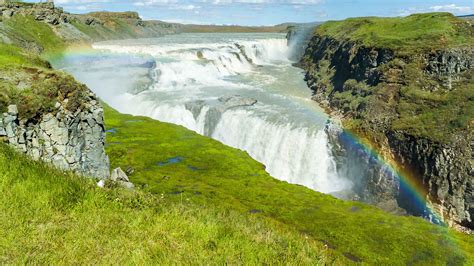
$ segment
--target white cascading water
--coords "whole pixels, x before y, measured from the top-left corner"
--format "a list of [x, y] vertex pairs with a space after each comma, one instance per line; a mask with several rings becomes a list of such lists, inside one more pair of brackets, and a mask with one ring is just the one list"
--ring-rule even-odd
[[[182, 125], [201, 134], [209, 136], [233, 147], [247, 151], [253, 158], [263, 163], [270, 174], [278, 179], [305, 186], [328, 194], [351, 189], [351, 182], [338, 175], [324, 128], [327, 118], [315, 103], [310, 100], [310, 92], [304, 83], [301, 71], [291, 66], [286, 39], [282, 35], [256, 34], [183, 34], [155, 39], [100, 43], [93, 45], [96, 50], [124, 54], [153, 56], [155, 67], [151, 70], [152, 84], [138, 93], [127, 92], [111, 93], [96, 86], [88, 84], [103, 99], [119, 111], [136, 115], [144, 115], [163, 121]], [[87, 75], [82, 73], [83, 69], [76, 68], [76, 77], [87, 84]], [[230, 104], [221, 97], [234, 97]]]
[[290, 124], [284, 125], [269, 122], [249, 115], [243, 110], [226, 111], [218, 124], [212, 137], [231, 146], [246, 150], [253, 158], [264, 163], [271, 175], [292, 183], [303, 185], [310, 188], [328, 193], [347, 189], [345, 181], [338, 178], [336, 170], [336, 165], [330, 154], [326, 132], [322, 130], [312, 132], [306, 128], [292, 128]]

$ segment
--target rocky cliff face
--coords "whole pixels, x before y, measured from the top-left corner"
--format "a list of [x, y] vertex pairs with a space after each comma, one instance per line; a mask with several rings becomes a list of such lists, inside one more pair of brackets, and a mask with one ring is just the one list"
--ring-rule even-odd
[[[58, 52], [69, 44], [103, 40], [152, 37], [176, 32], [176, 28], [170, 24], [157, 21], [144, 21], [134, 12], [115, 13], [111, 12], [102, 12], [80, 15], [71, 14], [51, 3], [30, 3], [17, 2], [13, 3], [0, 4], [0, 49], [8, 44], [22, 48], [27, 52], [13, 50], [11, 66], [0, 66], [0, 142], [4, 142], [35, 159], [48, 162], [61, 169], [74, 171], [83, 175], [104, 179], [110, 176], [109, 161], [104, 149], [105, 141], [105, 128], [102, 108], [95, 96], [90, 90], [66, 74], [52, 70], [50, 64], [37, 57], [44, 52]], [[18, 65], [15, 59], [23, 63]]]
[[37, 21], [43, 21], [49, 24], [53, 25], [57, 25], [61, 23], [67, 23], [73, 18], [68, 12], [64, 12], [62, 8], [56, 8], [53, 3], [46, 3], [32, 4], [17, 2], [15, 3], [9, 3], [0, 5], [0, 14], [2, 17], [7, 19], [12, 17], [15, 15], [30, 15], [34, 17]]
[[[407, 109], [412, 108], [418, 111], [423, 108], [433, 108], [432, 112], [436, 112], [437, 105], [431, 103], [440, 98], [433, 99], [432, 92], [441, 92], [447, 95], [472, 85], [473, 50], [468, 48], [456, 48], [417, 53], [411, 56], [388, 49], [376, 47], [368, 47], [355, 42], [337, 40], [333, 38], [316, 34], [311, 40], [307, 48], [301, 64], [306, 71], [306, 81], [314, 93], [314, 99], [324, 106], [335, 115], [341, 116], [344, 123], [355, 135], [369, 140], [379, 151], [379, 162], [355, 145], [342, 130], [329, 130], [336, 155], [340, 157], [341, 162], [340, 169], [349, 168], [352, 161], [363, 162], [367, 167], [363, 169], [346, 170], [357, 182], [357, 197], [364, 201], [392, 210], [401, 207], [411, 214], [422, 215], [426, 214], [426, 209], [415, 206], [407, 193], [401, 186], [398, 177], [386, 169], [380, 161], [395, 161], [403, 171], [411, 173], [426, 190], [426, 199], [441, 216], [442, 221], [465, 232], [474, 229], [474, 164], [472, 119], [469, 125], [462, 125], [443, 135], [444, 139], [435, 136], [438, 132], [421, 133], [414, 125], [400, 126], [401, 113]], [[462, 99], [468, 102], [467, 108], [472, 108], [472, 101]]]
[[[15, 3], [0, 4], [0, 22], [8, 20], [17, 15], [24, 16], [32, 16], [36, 21], [47, 23], [61, 39], [67, 42], [88, 42], [118, 39], [141, 38], [151, 38], [167, 34], [172, 34], [180, 31], [180, 25], [158, 21], [143, 21], [136, 12], [97, 12], [86, 14], [71, 14], [56, 6], [52, 3], [37, 3], [37, 4], [17, 2]], [[2, 30], [0, 25], [0, 37], [2, 37]], [[41, 49], [36, 49], [38, 53], [43, 52]], [[22, 47], [27, 49], [30, 47]]]
[[109, 161], [104, 149], [105, 141], [105, 131], [103, 115], [103, 110], [91, 92], [83, 108], [71, 111], [66, 108], [69, 98], [55, 104], [54, 110], [41, 114], [33, 120], [22, 119], [16, 105], [10, 105], [7, 112], [0, 116], [0, 139], [36, 160], [41, 160], [50, 163], [63, 170], [72, 170], [84, 175], [99, 178], [107, 178], [109, 174]]

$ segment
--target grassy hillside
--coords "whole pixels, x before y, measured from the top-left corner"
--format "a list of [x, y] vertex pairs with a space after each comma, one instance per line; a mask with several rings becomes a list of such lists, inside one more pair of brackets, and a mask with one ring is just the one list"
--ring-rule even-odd
[[16, 15], [11, 18], [4, 21], [4, 33], [12, 42], [21, 45], [19, 46], [29, 51], [37, 54], [57, 51], [65, 48], [66, 44], [60, 37], [56, 35], [52, 28], [48, 24], [44, 23], [38, 22], [31, 16]]
[[[88, 88], [74, 80], [71, 76], [61, 72], [55, 71], [51, 68], [48, 62], [43, 59], [37, 54], [28, 52], [13, 45], [0, 43], [0, 113], [5, 112], [8, 105], [13, 104], [17, 105], [22, 119], [31, 119], [44, 112], [52, 110], [56, 102], [62, 101], [66, 96], [69, 100], [67, 108], [73, 112], [82, 106], [82, 101], [89, 93]], [[27, 32], [21, 32], [20, 35], [27, 35]], [[30, 35], [36, 35], [34, 32]]]
[[91, 38], [94, 41], [137, 38], [148, 38], [157, 37], [166, 34], [170, 34], [179, 31], [179, 25], [177, 25], [160, 21], [143, 21], [136, 12], [95, 12], [81, 15], [74, 15], [74, 19], [71, 20], [71, 24], [80, 31]]
[[385, 18], [375, 17], [353, 18], [342, 21], [333, 21], [327, 22], [316, 29], [316, 33], [321, 35], [330, 36], [340, 40], [348, 40], [360, 42], [365, 45], [371, 47], [378, 47], [391, 49], [405, 53], [422, 49], [434, 49], [472, 45], [474, 42], [474, 37], [471, 33], [470, 26], [462, 20], [449, 13], [428, 13], [424, 14], [415, 14], [407, 17]]
[[319, 242], [285, 225], [260, 216], [242, 215], [237, 211], [225, 209], [221, 206], [195, 204], [184, 199], [179, 201], [171, 200], [169, 195], [153, 195], [139, 191], [128, 191], [117, 189], [99, 189], [92, 180], [55, 170], [41, 163], [30, 161], [0, 143], [0, 222], [2, 226], [0, 233], [0, 264], [110, 264], [111, 262], [121, 264], [170, 264], [178, 262], [185, 264], [194, 263], [200, 261], [212, 264], [235, 264], [248, 263], [253, 264], [296, 263], [300, 264], [342, 262]]
[[338, 255], [352, 261], [361, 261], [373, 264], [404, 264], [417, 263], [432, 264], [467, 263], [468, 259], [465, 255], [474, 252], [473, 239], [430, 224], [420, 218], [395, 216], [361, 203], [342, 201], [297, 185], [292, 185], [278, 181], [267, 174], [264, 170], [264, 166], [250, 158], [245, 152], [224, 146], [218, 142], [196, 134], [179, 126], [163, 123], [146, 118], [119, 114], [110, 108], [106, 108], [106, 122], [109, 129], [107, 150], [113, 167], [119, 166], [129, 170], [131, 180], [144, 189], [158, 195], [163, 195], [176, 202], [186, 201], [203, 206], [216, 205], [239, 212], [242, 216], [254, 216], [270, 218], [287, 225], [324, 244]]
[[132, 173], [130, 178], [139, 188], [133, 192], [116, 188], [99, 189], [94, 181], [56, 170], [41, 163], [31, 161], [0, 144], [0, 224], [0, 263], [64, 264], [121, 263], [194, 263], [198, 261], [214, 264], [278, 264], [282, 263], [301, 264], [328, 264], [345, 265], [357, 262], [373, 264], [442, 264], [459, 265], [472, 263], [473, 239], [430, 224], [418, 218], [394, 216], [360, 203], [344, 202], [308, 189], [275, 180], [263, 171], [263, 166], [241, 151], [227, 147], [215, 141], [198, 135], [181, 127], [144, 118], [120, 114], [106, 107], [106, 118], [109, 125], [109, 152], [114, 166], [120, 166]]

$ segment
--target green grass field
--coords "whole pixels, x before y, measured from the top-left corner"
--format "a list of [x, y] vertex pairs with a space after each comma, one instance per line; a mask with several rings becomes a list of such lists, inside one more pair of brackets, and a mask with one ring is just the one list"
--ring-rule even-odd
[[109, 129], [107, 149], [113, 165], [134, 171], [129, 177], [139, 188], [133, 192], [116, 188], [100, 190], [93, 180], [58, 171], [17, 154], [7, 147], [0, 145], [0, 224], [0, 263], [64, 264], [155, 263], [263, 264], [328, 264], [345, 265], [357, 262], [372, 264], [404, 264], [459, 265], [472, 263], [473, 239], [431, 224], [419, 218], [395, 216], [361, 203], [341, 201], [302, 187], [275, 180], [266, 173], [262, 165], [254, 161], [244, 152], [224, 146], [218, 142], [196, 134], [179, 126], [163, 123], [146, 118], [123, 115], [107, 107], [106, 118]]
[[264, 166], [250, 158], [245, 152], [224, 146], [218, 142], [196, 134], [179, 126], [163, 123], [146, 118], [124, 115], [106, 107], [106, 122], [109, 129], [107, 151], [111, 159], [112, 166], [124, 169], [134, 169], [130, 179], [145, 190], [157, 195], [164, 195], [177, 202], [187, 201], [201, 205], [211, 204], [234, 210], [244, 215], [256, 215], [270, 218], [304, 233], [309, 237], [326, 244], [340, 255], [372, 264], [422, 263], [439, 264], [464, 261], [461, 247], [472, 253], [473, 239], [430, 224], [419, 218], [395, 216], [370, 206], [359, 203], [339, 200], [296, 185], [291, 185], [274, 179], [264, 171]]
[[0, 222], [2, 226], [0, 233], [0, 264], [170, 264], [174, 263], [187, 264], [195, 263], [199, 261], [211, 264], [239, 264], [243, 263], [258, 264], [294, 263], [299, 264], [326, 263], [343, 261], [323, 247], [321, 243], [292, 228], [261, 216], [243, 215], [236, 211], [218, 206], [197, 204], [184, 200], [180, 201], [170, 200], [168, 195], [160, 196], [138, 191], [133, 192], [117, 189], [99, 189], [92, 180], [61, 172], [45, 165], [25, 158], [0, 143]]
[[405, 17], [387, 18], [373, 17], [353, 18], [342, 21], [330, 21], [323, 24], [316, 29], [316, 34], [330, 36], [340, 40], [351, 40], [360, 42], [369, 47], [376, 47], [392, 49], [404, 54], [408, 54], [417, 51], [429, 49], [435, 49], [453, 47], [468, 45], [474, 43], [474, 39], [467, 23], [449, 13], [428, 13], [424, 14], [416, 14]]

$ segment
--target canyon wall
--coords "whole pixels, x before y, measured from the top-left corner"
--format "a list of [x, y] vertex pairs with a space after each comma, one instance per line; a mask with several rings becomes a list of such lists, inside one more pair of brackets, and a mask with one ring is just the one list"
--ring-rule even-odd
[[73, 112], [66, 109], [63, 103], [57, 103], [54, 111], [42, 114], [38, 117], [36, 121], [21, 119], [16, 105], [12, 105], [8, 106], [8, 111], [3, 114], [0, 120], [0, 138], [3, 138], [4, 142], [12, 146], [17, 150], [26, 154], [36, 160], [41, 160], [52, 164], [59, 169], [68, 170], [72, 170], [84, 175], [99, 178], [107, 178], [109, 175], [109, 161], [104, 149], [105, 141], [105, 130], [103, 116], [103, 111], [93, 95], [90, 94], [90, 101], [85, 103], [85, 108], [77, 110]]
[[[16, 2], [14, 3], [0, 4], [0, 22], [7, 22], [20, 16], [25, 17], [31, 17], [36, 21], [48, 24], [62, 40], [71, 44], [86, 43], [109, 40], [139, 38], [152, 38], [167, 34], [173, 34], [181, 31], [181, 25], [159, 21], [143, 21], [136, 12], [96, 12], [85, 14], [72, 14], [67, 12], [51, 3], [28, 3]], [[0, 26], [0, 35], [6, 43], [12, 43], [18, 42], [21, 44], [25, 41], [23, 37], [10, 39], [8, 37], [8, 33], [9, 27]], [[41, 53], [42, 49], [37, 49], [36, 52]], [[40, 43], [36, 43], [37, 46], [41, 47]]]
[[[342, 171], [355, 161], [361, 161], [367, 168], [349, 172], [356, 181], [357, 198], [393, 211], [398, 206], [415, 215], [427, 215], [426, 209], [416, 206], [399, 179], [383, 162], [394, 162], [402, 173], [406, 173], [424, 188], [426, 199], [445, 224], [463, 231], [469, 231], [474, 228], [473, 155], [473, 121], [469, 113], [473, 106], [472, 97], [472, 69], [474, 62], [474, 51], [471, 47], [434, 49], [405, 53], [382, 46], [369, 46], [357, 41], [345, 40], [316, 32], [310, 41], [300, 65], [306, 70], [306, 80], [313, 93], [313, 98], [335, 116], [341, 117], [347, 131], [328, 129], [336, 155], [340, 157]], [[353, 135], [370, 143], [378, 152], [377, 156], [363, 152], [360, 147], [354, 145]], [[448, 121], [446, 125], [433, 120]], [[466, 117], [455, 120], [455, 116]], [[434, 117], [431, 121], [425, 117]]]

